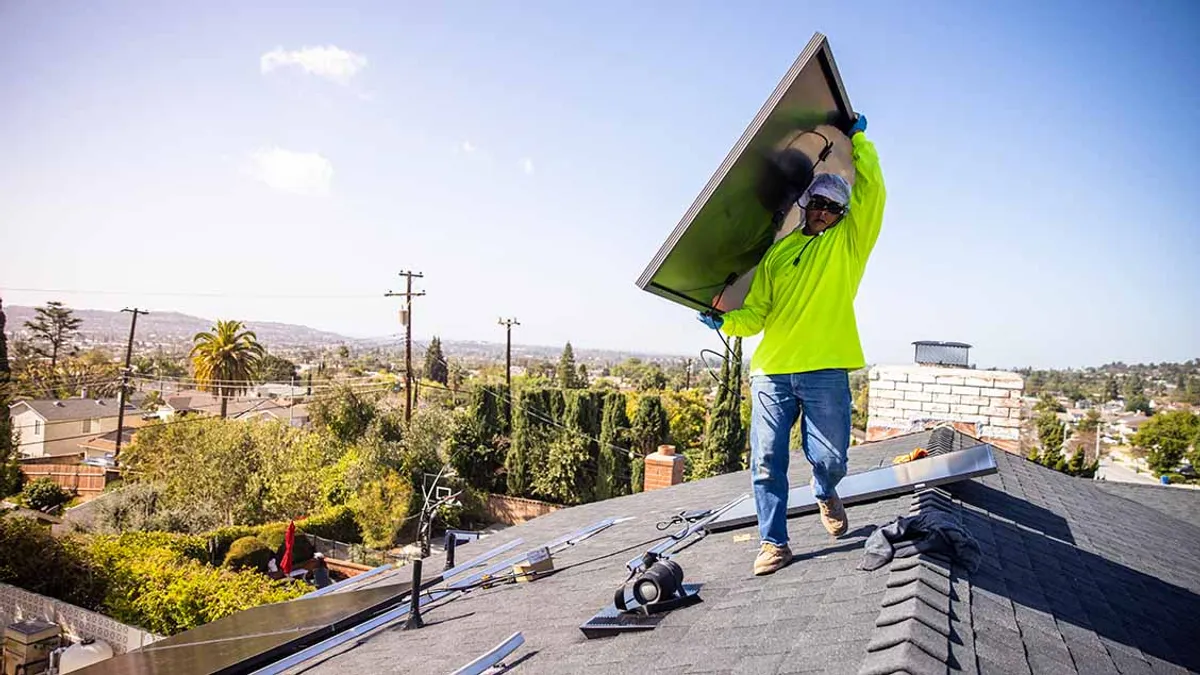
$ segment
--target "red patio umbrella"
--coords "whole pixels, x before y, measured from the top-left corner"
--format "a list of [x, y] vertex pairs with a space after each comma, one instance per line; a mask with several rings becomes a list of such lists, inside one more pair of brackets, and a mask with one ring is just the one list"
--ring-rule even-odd
[[289, 522], [285, 537], [285, 549], [281, 566], [282, 571], [286, 575], [290, 575], [293, 567], [293, 551], [295, 540], [295, 525], [294, 520]]

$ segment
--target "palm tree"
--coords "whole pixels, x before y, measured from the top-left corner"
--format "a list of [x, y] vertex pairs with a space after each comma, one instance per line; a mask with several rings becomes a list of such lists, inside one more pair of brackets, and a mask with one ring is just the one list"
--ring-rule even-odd
[[255, 374], [259, 360], [265, 355], [265, 349], [259, 344], [253, 331], [243, 330], [242, 321], [217, 321], [212, 331], [197, 333], [193, 339], [194, 345], [190, 352], [198, 388], [202, 391], [214, 392], [221, 399], [221, 418], [226, 417], [228, 397], [238, 394], [247, 389]]

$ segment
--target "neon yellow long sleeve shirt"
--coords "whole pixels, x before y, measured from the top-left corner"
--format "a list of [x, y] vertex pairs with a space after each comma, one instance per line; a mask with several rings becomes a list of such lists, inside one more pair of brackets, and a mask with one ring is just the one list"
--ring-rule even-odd
[[870, 254], [878, 238], [882, 224], [886, 194], [876, 149], [862, 132], [852, 138], [855, 177], [849, 210], [841, 222], [816, 237], [805, 236], [799, 228], [773, 245], [761, 260], [742, 308], [725, 313], [721, 330], [729, 336], [748, 337], [763, 331], [763, 338], [751, 360], [751, 375], [787, 374], [833, 368], [856, 369], [865, 365], [854, 309], [854, 300]]

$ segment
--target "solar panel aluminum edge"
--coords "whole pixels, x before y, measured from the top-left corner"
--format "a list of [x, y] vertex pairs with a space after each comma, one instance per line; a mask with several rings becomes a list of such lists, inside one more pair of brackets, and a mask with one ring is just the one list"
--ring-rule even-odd
[[[833, 143], [833, 153], [818, 167], [821, 172], [838, 173], [852, 183], [854, 178], [849, 141], [836, 127], [849, 117], [852, 110], [825, 35], [816, 32], [637, 281], [641, 289], [693, 308], [706, 308], [732, 275], [737, 279], [721, 297], [720, 309], [727, 310], [741, 306], [754, 269], [769, 246], [799, 221], [798, 209], [789, 206], [811, 179], [813, 166], [824, 141], [808, 131], [817, 130]], [[780, 224], [775, 217], [776, 211], [788, 214]]]
[[[990, 444], [982, 444], [957, 451], [849, 475], [839, 483], [837, 490], [844, 504], [854, 504], [912, 491], [918, 486], [933, 487], [997, 472], [997, 467]], [[757, 520], [754, 502], [745, 502], [708, 525], [709, 532], [725, 531], [755, 524]], [[808, 484], [791, 489], [788, 494], [788, 518], [816, 512], [818, 507]]]

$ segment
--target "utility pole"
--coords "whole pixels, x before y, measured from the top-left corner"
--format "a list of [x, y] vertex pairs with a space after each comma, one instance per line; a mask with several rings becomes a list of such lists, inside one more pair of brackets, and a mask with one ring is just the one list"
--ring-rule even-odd
[[406, 329], [405, 334], [405, 416], [406, 426], [411, 420], [412, 408], [415, 401], [413, 389], [414, 381], [412, 374], [412, 298], [426, 295], [423, 291], [414, 293], [412, 287], [414, 278], [423, 278], [423, 274], [409, 271], [402, 271], [398, 275], [406, 278], [406, 290], [402, 293], [389, 291], [385, 293], [385, 297], [405, 297], [405, 305], [400, 318]]
[[692, 360], [691, 358], [685, 358], [685, 389], [691, 389]]
[[129, 379], [131, 371], [131, 357], [137, 319], [139, 314], [145, 315], [150, 312], [136, 308], [125, 308], [120, 311], [132, 313], [131, 323], [120, 390], [118, 400], [118, 420], [114, 454], [114, 464], [121, 452], [125, 406]]
[[520, 325], [516, 318], [511, 318], [507, 319], [499, 319], [498, 324], [506, 327], [506, 386], [508, 390], [508, 396], [512, 397], [511, 374], [511, 336], [512, 326], [516, 325]]

